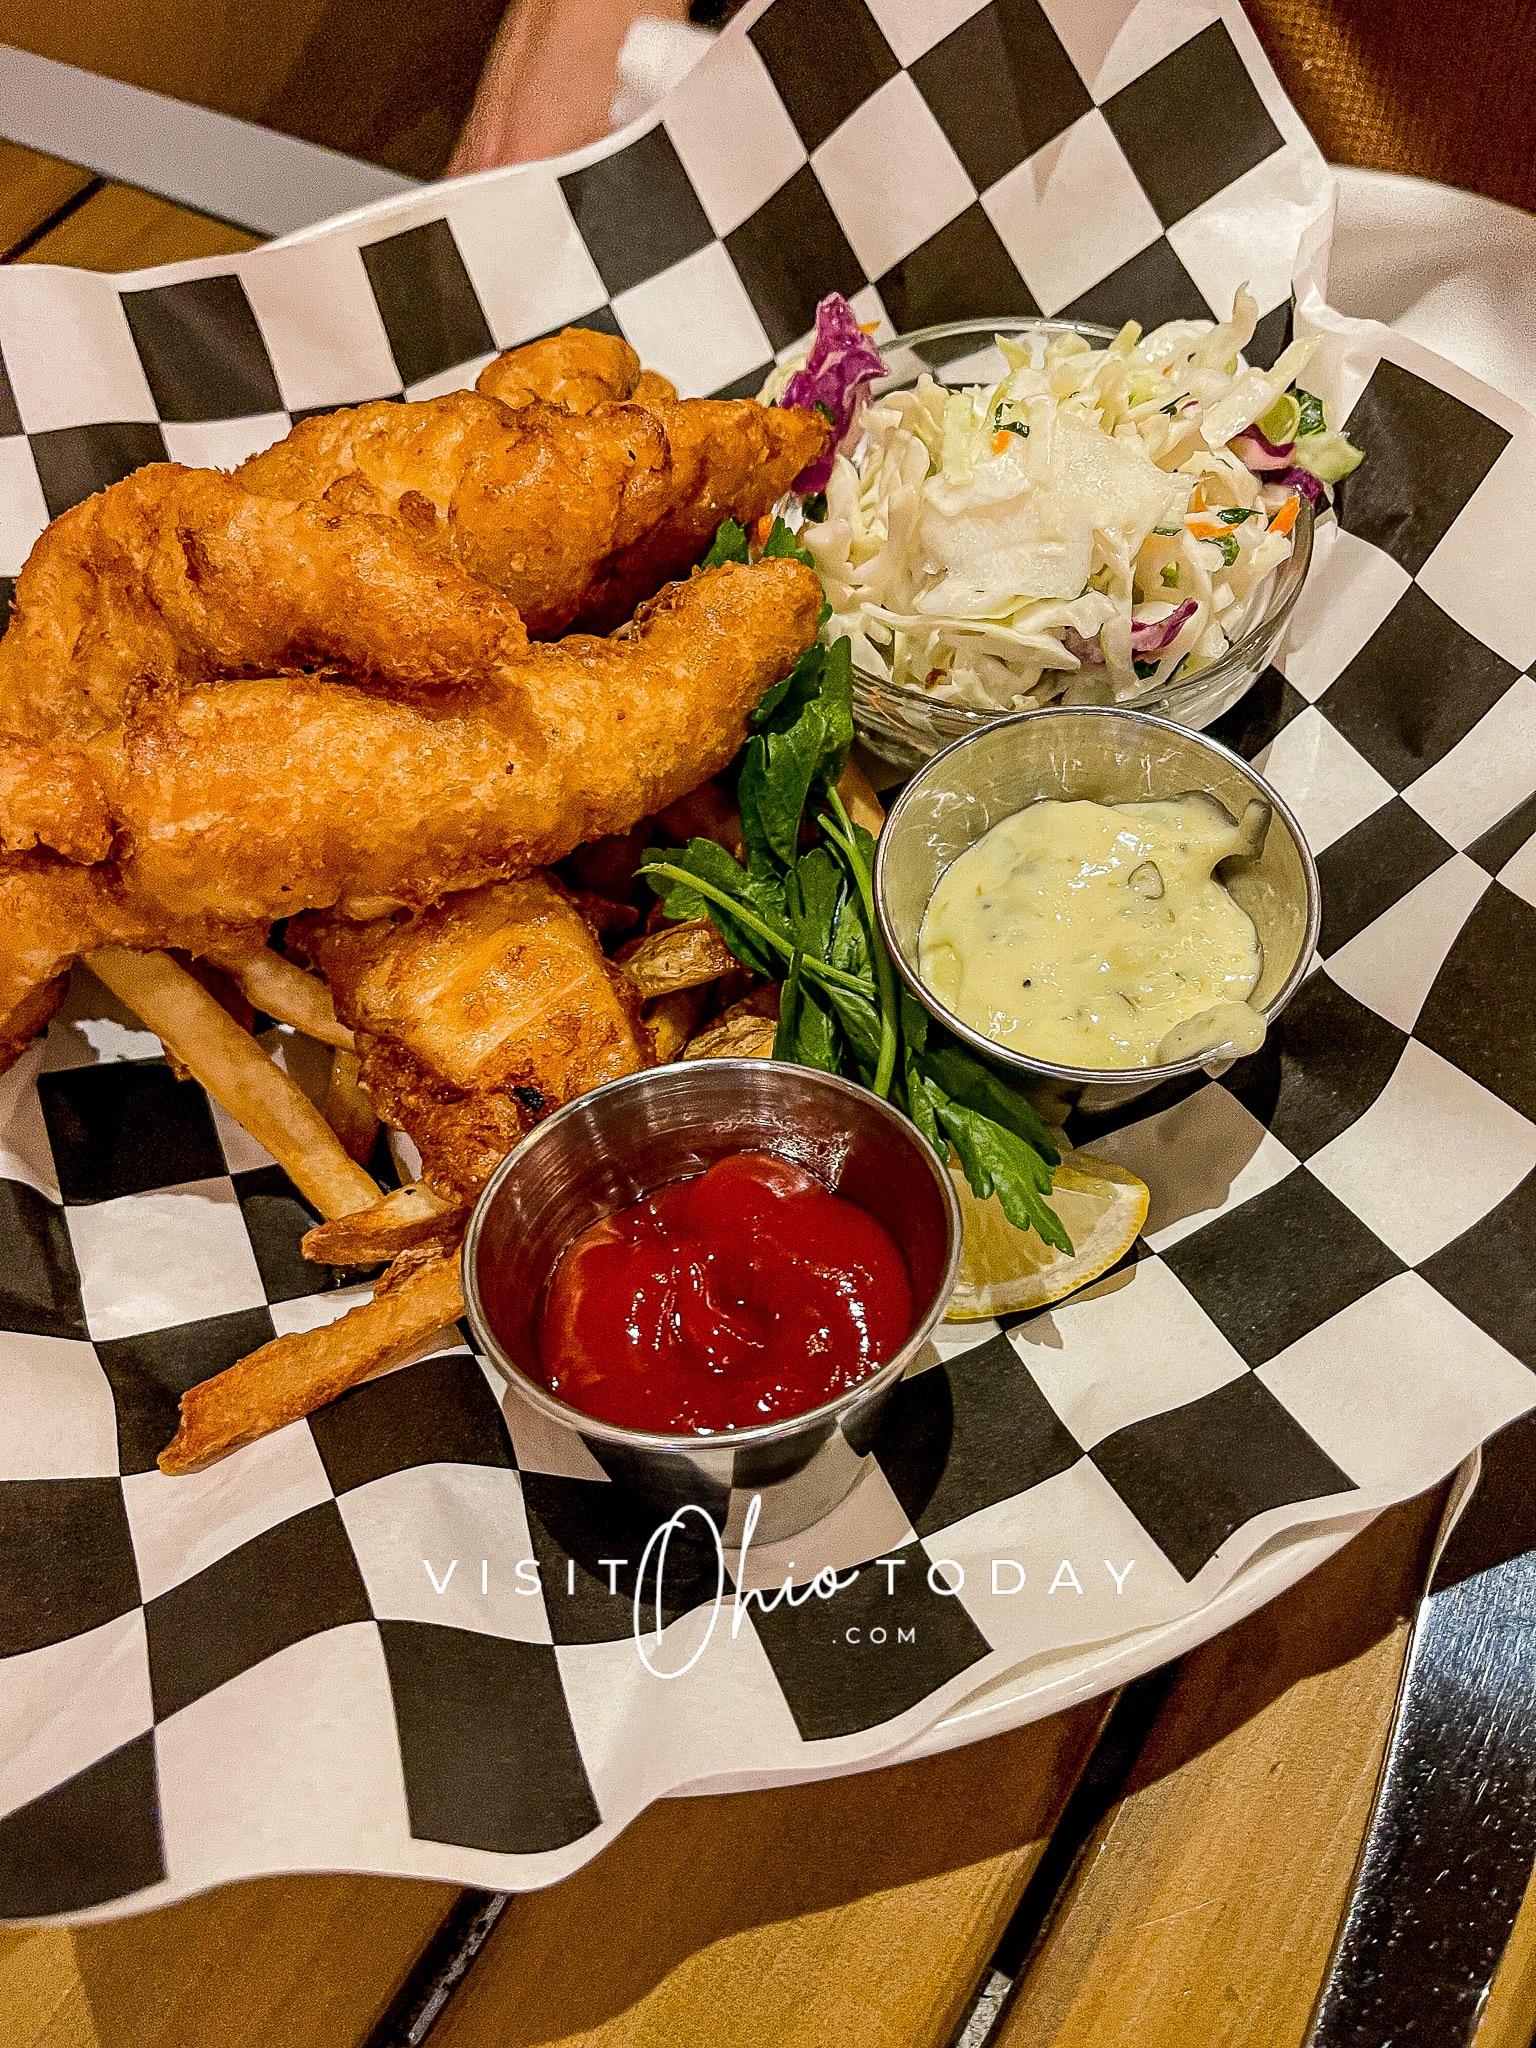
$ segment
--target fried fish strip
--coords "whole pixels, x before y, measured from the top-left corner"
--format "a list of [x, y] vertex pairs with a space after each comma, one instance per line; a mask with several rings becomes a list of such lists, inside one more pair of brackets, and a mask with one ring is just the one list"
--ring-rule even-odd
[[319, 906], [366, 918], [551, 863], [592, 838], [626, 831], [726, 764], [742, 743], [749, 711], [813, 637], [821, 591], [813, 572], [788, 559], [706, 571], [646, 606], [626, 640], [569, 639], [499, 666], [488, 686], [404, 701], [327, 676], [280, 676], [219, 683], [148, 704], [130, 724], [92, 747], [121, 861], [86, 868], [45, 853], [0, 854], [0, 1036], [16, 1042], [3, 1020], [79, 956], [100, 946], [181, 947], [197, 956], [231, 944], [262, 945], [274, 919]]
[[394, 519], [339, 514], [324, 506], [260, 498], [218, 473], [156, 463], [61, 514], [39, 538], [18, 580], [12, 621], [0, 645], [0, 729], [31, 739], [86, 746], [143, 709], [223, 676], [259, 674], [311, 662], [336, 661], [408, 692], [471, 684], [527, 643], [514, 606], [451, 560], [426, 556]]
[[537, 647], [502, 671], [496, 688], [403, 702], [366, 693], [327, 677], [279, 677], [210, 686], [136, 720], [102, 773], [113, 818], [126, 837], [121, 879], [128, 898], [178, 926], [201, 917], [254, 928], [309, 907], [336, 907], [363, 918], [397, 905], [421, 905], [485, 881], [550, 864], [590, 838], [626, 830], [726, 764], [744, 741], [748, 712], [814, 636], [821, 590], [813, 572], [790, 559], [724, 566], [672, 587], [645, 609], [630, 639], [573, 638]]
[[369, 1375], [403, 1359], [464, 1312], [456, 1252], [416, 1263], [391, 1287], [387, 1274], [373, 1300], [359, 1305], [332, 1324], [275, 1339], [221, 1373], [198, 1384], [181, 1397], [179, 1431], [157, 1458], [160, 1469], [171, 1476], [193, 1471], [320, 1408]]
[[603, 401], [582, 412], [533, 398], [513, 409], [482, 393], [460, 393], [407, 405], [379, 402], [302, 421], [285, 440], [247, 461], [234, 475], [248, 491], [283, 500], [320, 500], [336, 512], [373, 513], [402, 521], [418, 547], [447, 556], [510, 598], [533, 635], [552, 638], [572, 625], [604, 633], [630, 616], [638, 602], [697, 563], [725, 516], [747, 523], [764, 513], [824, 447], [829, 429], [816, 414], [740, 401], [674, 400], [652, 386], [646, 404]]

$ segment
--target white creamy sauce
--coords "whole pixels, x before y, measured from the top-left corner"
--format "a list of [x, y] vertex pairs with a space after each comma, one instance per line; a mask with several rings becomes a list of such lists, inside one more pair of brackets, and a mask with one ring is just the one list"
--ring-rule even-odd
[[926, 910], [919, 938], [919, 968], [924, 981], [955, 1015], [996, 1042], [1053, 1063], [1105, 1070], [1155, 1065], [1206, 1053], [1250, 1053], [1264, 1040], [1264, 1018], [1246, 1002], [1262, 971], [1262, 954], [1254, 924], [1212, 872], [1220, 861], [1254, 849], [1240, 826], [1211, 798], [1191, 794], [1173, 800], [1105, 806], [1086, 801], [1041, 800], [997, 825], [946, 869]]

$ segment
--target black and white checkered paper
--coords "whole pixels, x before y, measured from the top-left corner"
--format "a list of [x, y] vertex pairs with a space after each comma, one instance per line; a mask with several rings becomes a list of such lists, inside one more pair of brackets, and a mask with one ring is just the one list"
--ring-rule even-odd
[[[42, 267], [0, 271], [0, 570], [13, 576], [49, 516], [150, 459], [230, 466], [314, 409], [466, 386], [494, 351], [576, 321], [619, 330], [687, 392], [750, 392], [836, 287], [885, 333], [949, 316], [1061, 311], [1112, 322], [1223, 313], [1246, 278], [1265, 313], [1254, 355], [1269, 360], [1294, 321], [1325, 339], [1310, 375], [1368, 455], [1325, 528], [1286, 654], [1218, 728], [1278, 782], [1318, 851], [1326, 901], [1321, 957], [1260, 1056], [1071, 1133], [1143, 1173], [1154, 1202], [1136, 1257], [1071, 1302], [1013, 1327], [950, 1332], [944, 1360], [900, 1389], [856, 1494], [821, 1528], [752, 1563], [747, 1584], [798, 1590], [732, 1632], [730, 1602], [685, 1676], [657, 1677], [637, 1652], [632, 1594], [649, 1527], [583, 1452], [515, 1401], [462, 1345], [397, 1370], [202, 1474], [169, 1481], [154, 1468], [182, 1391], [273, 1335], [340, 1314], [354, 1297], [297, 1254], [308, 1212], [280, 1172], [84, 973], [45, 1039], [0, 1085], [0, 1917], [102, 1917], [262, 1872], [338, 1866], [527, 1889], [579, 1867], [656, 1796], [852, 1770], [995, 1731], [1129, 1676], [1278, 1591], [1382, 1507], [1436, 1480], [1536, 1398], [1536, 618], [1536, 421], [1415, 345], [1326, 309], [1329, 179], [1232, 0], [781, 0], [747, 11], [655, 115], [592, 151], [411, 195], [251, 253], [117, 279]], [[712, 1553], [675, 1544], [643, 1641], [655, 1671], [678, 1671], [705, 1640], [717, 1581]], [[847, 1582], [828, 1600], [808, 1590], [824, 1566]]]

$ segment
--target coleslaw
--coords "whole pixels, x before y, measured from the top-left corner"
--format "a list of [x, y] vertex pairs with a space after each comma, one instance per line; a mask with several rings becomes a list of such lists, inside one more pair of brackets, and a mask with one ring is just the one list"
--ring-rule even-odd
[[1258, 309], [1244, 287], [1227, 322], [1174, 320], [1144, 336], [1134, 321], [1100, 348], [1078, 334], [995, 337], [1008, 372], [994, 383], [953, 390], [924, 373], [913, 388], [870, 396], [883, 365], [843, 300], [824, 301], [806, 359], [780, 367], [762, 397], [819, 404], [837, 430], [835, 453], [799, 483], [809, 493], [799, 537], [815, 561], [831, 611], [822, 630], [828, 643], [846, 635], [858, 667], [948, 702], [981, 710], [1130, 699], [1217, 660], [1261, 613], [1273, 572], [1290, 556], [1301, 495], [1314, 504], [1361, 459], [1342, 434], [1330, 431], [1321, 401], [1296, 386], [1318, 342], [1293, 342], [1267, 371], [1243, 363]]

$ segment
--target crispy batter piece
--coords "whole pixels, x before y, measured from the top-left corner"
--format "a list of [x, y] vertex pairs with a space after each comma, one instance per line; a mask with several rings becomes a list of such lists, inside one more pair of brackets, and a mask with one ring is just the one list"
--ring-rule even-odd
[[536, 1119], [588, 1089], [648, 1064], [650, 1054], [634, 987], [602, 954], [594, 934], [553, 878], [537, 874], [449, 898], [414, 917], [381, 918], [361, 925], [332, 917], [295, 919], [288, 940], [323, 970], [341, 1015], [357, 1033], [363, 1084], [384, 1118], [413, 1137], [430, 1183], [439, 1191], [472, 1194]]
[[0, 1018], [0, 1074], [4, 1074], [22, 1054], [38, 1034], [44, 1030], [62, 1002], [68, 986], [68, 975], [61, 975], [56, 980], [35, 986], [10, 1013]]
[[536, 402], [555, 404], [574, 412], [587, 412], [599, 403], [629, 400], [642, 375], [639, 357], [622, 337], [593, 330], [569, 328], [501, 354], [479, 374], [474, 389], [513, 408]]

